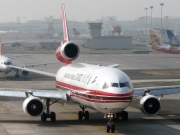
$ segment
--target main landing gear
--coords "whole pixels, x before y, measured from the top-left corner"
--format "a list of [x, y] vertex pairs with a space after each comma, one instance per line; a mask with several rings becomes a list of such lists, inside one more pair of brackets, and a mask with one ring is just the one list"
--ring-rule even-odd
[[78, 114], [78, 119], [81, 120], [83, 119], [83, 116], [85, 120], [89, 120], [89, 111], [85, 111], [85, 108], [87, 107], [79, 105], [82, 110], [83, 111], [79, 111]]
[[115, 131], [115, 126], [113, 122], [113, 120], [118, 120], [120, 116], [122, 119], [123, 120], [125, 120], [123, 121], [128, 120], [128, 113], [126, 111], [122, 111], [122, 112], [114, 114], [115, 113], [110, 113], [105, 116], [109, 118], [109, 121], [106, 126], [106, 132], [109, 133], [109, 132], [114, 133]]
[[19, 70], [18, 69], [14, 72], [16, 72], [15, 77], [15, 78], [19, 78], [20, 77], [18, 72]]
[[56, 116], [55, 112], [50, 112], [50, 108], [49, 110], [50, 105], [51, 105], [57, 102], [58, 101], [56, 101], [51, 104], [50, 103], [50, 99], [47, 99], [46, 102], [46, 112], [43, 112], [41, 115], [41, 120], [42, 122], [46, 122], [46, 119], [49, 118], [50, 118], [52, 122], [55, 122], [56, 120]]

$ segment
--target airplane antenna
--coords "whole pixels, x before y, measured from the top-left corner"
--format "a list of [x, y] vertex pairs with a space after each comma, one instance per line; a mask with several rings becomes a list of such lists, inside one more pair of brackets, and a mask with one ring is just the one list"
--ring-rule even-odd
[[62, 5], [62, 16], [63, 26], [64, 38], [63, 43], [70, 41], [69, 40], [68, 31], [67, 22], [65, 9], [65, 5], [63, 3]]

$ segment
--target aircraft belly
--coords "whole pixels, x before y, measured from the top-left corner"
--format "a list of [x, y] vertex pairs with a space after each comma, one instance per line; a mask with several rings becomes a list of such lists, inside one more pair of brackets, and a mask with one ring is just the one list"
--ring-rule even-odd
[[85, 99], [79, 98], [75, 96], [71, 96], [71, 101], [78, 104], [91, 108], [92, 108], [98, 111], [98, 112], [105, 113], [115, 113], [120, 112], [128, 107], [130, 103], [130, 101], [126, 102], [104, 102], [98, 101], [100, 102], [96, 101], [98, 102], [91, 102]]

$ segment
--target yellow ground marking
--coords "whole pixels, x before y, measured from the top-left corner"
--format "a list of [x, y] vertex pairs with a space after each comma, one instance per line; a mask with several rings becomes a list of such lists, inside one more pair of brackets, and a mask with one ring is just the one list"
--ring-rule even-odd
[[[65, 109], [59, 105], [58, 104], [54, 104], [55, 106], [68, 113], [77, 118], [78, 118], [78, 115], [77, 115], [66, 109]], [[19, 84], [15, 83], [9, 79], [9, 80], [6, 78], [0, 75], [0, 77], [6, 79], [7, 82], [17, 87], [18, 88], [22, 88]], [[100, 129], [102, 131], [106, 132], [106, 129], [98, 125], [92, 125], [98, 129]], [[115, 135], [115, 133], [114, 133], [110, 133], [108, 134]]]
[[15, 83], [9, 79], [9, 80], [5, 77], [0, 75], [0, 77], [4, 79], [9, 83], [17, 88], [22, 88], [19, 84]]
[[[59, 105], [58, 104], [54, 104], [55, 106], [68, 113], [69, 113], [75, 117], [78, 118], [78, 116], [70, 111], [66, 109], [65, 109]], [[92, 125], [95, 127], [105, 132], [106, 132], [106, 129], [98, 125]], [[108, 134], [115, 135], [115, 133], [114, 133], [110, 133]]]

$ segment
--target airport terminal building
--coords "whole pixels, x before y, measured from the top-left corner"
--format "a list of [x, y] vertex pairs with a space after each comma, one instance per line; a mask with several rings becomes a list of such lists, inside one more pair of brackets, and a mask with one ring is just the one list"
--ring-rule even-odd
[[[89, 33], [90, 31], [91, 38], [87, 39], [85, 43], [85, 47], [87, 48], [94, 49], [132, 49], [132, 37], [130, 36], [124, 36], [120, 35], [121, 29], [121, 28], [122, 27], [118, 26], [113, 27], [112, 32], [113, 33], [108, 36], [101, 36], [102, 23], [98, 23], [92, 22], [94, 23], [88, 23], [89, 25]], [[118, 34], [116, 37], [115, 33], [119, 33]]]
[[86, 40], [86, 44], [85, 42], [87, 48], [96, 49], [132, 49], [132, 37], [128, 36], [102, 36], [98, 37], [94, 37]]

